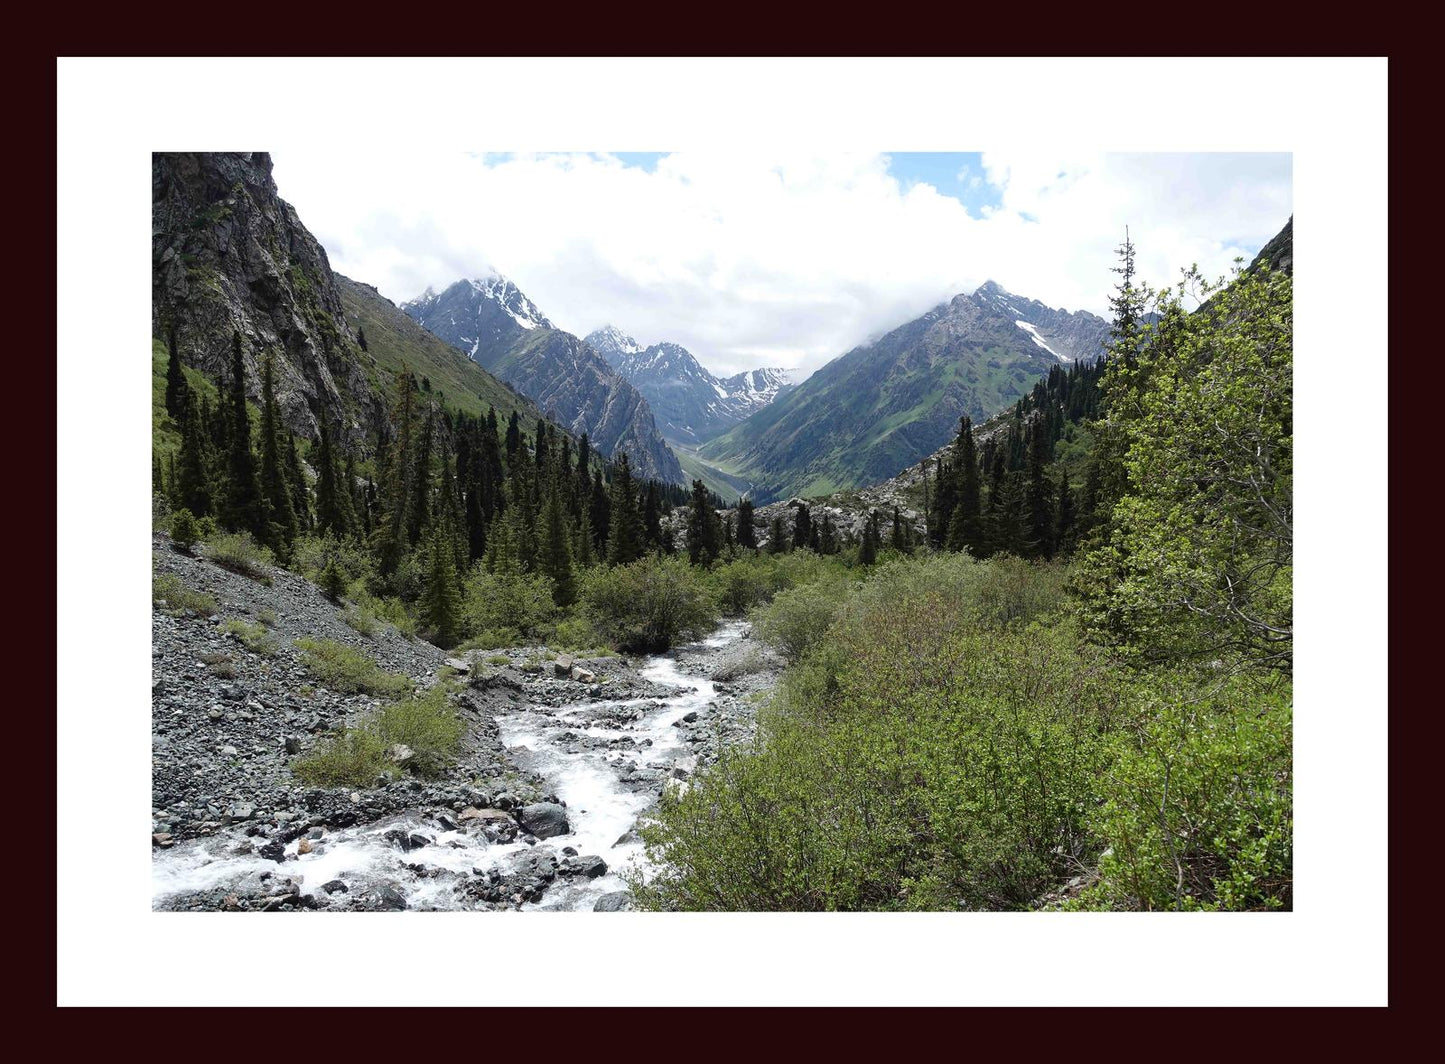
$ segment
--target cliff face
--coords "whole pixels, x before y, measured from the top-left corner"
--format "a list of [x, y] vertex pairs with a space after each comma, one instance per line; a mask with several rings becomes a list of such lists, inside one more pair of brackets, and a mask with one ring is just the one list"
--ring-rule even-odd
[[183, 361], [221, 380], [229, 375], [233, 330], [242, 334], [249, 394], [258, 395], [262, 360], [268, 351], [274, 356], [277, 397], [288, 425], [295, 433], [315, 437], [320, 414], [353, 439], [379, 428], [385, 405], [368, 379], [362, 355], [346, 325], [343, 304], [325, 252], [300, 221], [294, 209], [278, 196], [268, 152], [250, 153], [157, 153], [153, 155], [153, 334], [164, 339], [174, 327]]

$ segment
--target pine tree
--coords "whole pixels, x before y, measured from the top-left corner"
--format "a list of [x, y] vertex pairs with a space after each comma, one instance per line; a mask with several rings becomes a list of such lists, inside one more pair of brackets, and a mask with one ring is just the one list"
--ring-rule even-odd
[[190, 397], [190, 391], [181, 364], [177, 336], [175, 327], [171, 326], [168, 333], [169, 350], [165, 402], [167, 412], [178, 425], [183, 419], [183, 405]]
[[281, 433], [284, 432], [274, 394], [274, 368], [272, 355], [268, 352], [263, 361], [261, 441], [262, 455], [260, 479], [263, 495], [273, 529], [269, 530], [267, 541], [284, 560], [299, 530], [290, 487], [287, 479], [282, 451]]
[[877, 554], [879, 547], [880, 535], [877, 511], [871, 511], [865, 524], [860, 546], [859, 559], [860, 564], [866, 567], [874, 565], [877, 560]]
[[428, 552], [427, 578], [420, 604], [423, 621], [432, 632], [438, 645], [449, 646], [454, 641], [460, 626], [461, 612], [461, 596], [460, 583], [455, 563], [454, 544], [440, 520], [432, 523]]
[[643, 515], [645, 542], [648, 549], [660, 551], [663, 547], [663, 531], [661, 525], [661, 500], [657, 482], [648, 480], [644, 494]]
[[951, 518], [956, 505], [956, 486], [951, 467], [945, 466], [941, 457], [936, 460], [936, 472], [932, 503], [932, 508], [928, 513], [927, 521], [930, 541], [933, 546], [941, 549], [947, 545]]
[[908, 527], [902, 518], [900, 510], [896, 505], [893, 509], [890, 542], [890, 547], [903, 553], [908, 553], [911, 549], [911, 544], [908, 532]]
[[1061, 555], [1072, 554], [1075, 544], [1075, 507], [1066, 470], [1061, 476], [1055, 515], [1054, 543], [1056, 552]]
[[542, 516], [539, 557], [539, 570], [553, 581], [553, 602], [561, 608], [571, 605], [576, 596], [566, 510], [562, 502], [560, 489], [557, 479], [553, 478], [550, 483]]
[[839, 548], [836, 528], [829, 515], [825, 514], [821, 522], [821, 528], [819, 534], [819, 553], [826, 555], [836, 554]]
[[754, 502], [749, 498], [743, 498], [739, 500], [737, 511], [737, 541], [740, 546], [754, 550], [758, 549], [754, 519]]
[[339, 496], [342, 492], [342, 486], [338, 484], [334, 457], [330, 441], [330, 435], [326, 420], [322, 417], [319, 428], [319, 440], [315, 457], [318, 475], [316, 487], [316, 527], [319, 532], [344, 536], [350, 530], [342, 513]]
[[397, 373], [396, 382], [397, 397], [392, 410], [394, 438], [388, 441], [384, 436], [378, 440], [378, 461], [381, 482], [376, 491], [372, 540], [380, 574], [386, 578], [395, 573], [409, 547], [406, 536], [406, 515], [410, 498], [411, 454], [414, 411], [413, 395], [407, 373]]
[[247, 409], [241, 335], [237, 331], [233, 335], [233, 353], [229, 386], [229, 424], [227, 433], [229, 441], [225, 496], [221, 514], [222, 523], [231, 530], [251, 532], [261, 542], [271, 542], [270, 526], [250, 440], [250, 423]]
[[287, 480], [290, 488], [293, 506], [299, 531], [303, 533], [310, 531], [313, 526], [309, 500], [308, 483], [300, 461], [294, 437], [283, 429], [286, 440], [286, 458]]
[[609, 505], [610, 523], [607, 552], [607, 562], [612, 565], [626, 565], [641, 558], [644, 551], [644, 531], [638, 505], [636, 486], [631, 473], [629, 460], [625, 453], [620, 453], [613, 466], [612, 487]]
[[591, 495], [590, 514], [594, 537], [594, 542], [603, 553], [604, 557], [610, 543], [610, 525], [611, 504], [608, 490], [604, 487], [602, 469], [594, 469]]
[[1053, 506], [1055, 490], [1047, 474], [1047, 460], [1048, 442], [1045, 427], [1037, 420], [1030, 435], [1028, 477], [1028, 486], [1026, 498], [1027, 518], [1027, 554], [1049, 558], [1054, 552], [1055, 515]]
[[686, 530], [686, 542], [691, 564], [707, 566], [719, 555], [721, 544], [721, 531], [717, 514], [705, 485], [699, 478], [693, 481]]
[[578, 569], [585, 571], [593, 567], [596, 563], [595, 549], [590, 517], [589, 507], [583, 506], [577, 520], [576, 531], [576, 547], [574, 553]]
[[506, 432], [505, 449], [507, 465], [509, 470], [513, 469], [519, 460], [519, 453], [523, 451], [520, 423], [518, 413], [514, 410], [511, 414]]
[[947, 546], [949, 550], [958, 551], [967, 550], [977, 556], [982, 548], [984, 537], [980, 480], [977, 455], [971, 420], [965, 415], [961, 420], [960, 430], [955, 445], [952, 469], [956, 483], [956, 500], [948, 527]]
[[178, 464], [170, 479], [175, 503], [198, 517], [204, 517], [214, 512], [209, 441], [201, 426], [199, 406], [192, 397], [182, 401], [182, 430]]
[[770, 524], [768, 548], [771, 554], [784, 554], [789, 549], [790, 543], [781, 511], [774, 514]]
[[415, 467], [411, 479], [411, 496], [408, 504], [407, 531], [409, 543], [415, 547], [423, 532], [430, 522], [433, 485], [432, 462], [432, 445], [435, 428], [433, 410], [428, 408], [427, 418], [416, 445]]
[[812, 537], [812, 524], [810, 515], [807, 505], [802, 505], [795, 510], [792, 537], [792, 543], [793, 549], [805, 549], [810, 546]]

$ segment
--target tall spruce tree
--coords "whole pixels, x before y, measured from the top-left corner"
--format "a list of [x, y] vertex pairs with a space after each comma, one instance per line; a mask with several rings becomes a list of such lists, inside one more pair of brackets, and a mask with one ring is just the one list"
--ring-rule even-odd
[[189, 398], [190, 390], [185, 378], [180, 359], [176, 328], [172, 325], [168, 331], [168, 343], [169, 347], [165, 399], [166, 412], [178, 425], [183, 420], [183, 405]]
[[859, 559], [860, 564], [864, 566], [871, 566], [876, 563], [878, 550], [880, 545], [880, 535], [877, 511], [871, 511], [865, 523], [860, 544]]
[[263, 360], [262, 387], [261, 452], [260, 482], [271, 525], [267, 541], [284, 560], [299, 531], [290, 486], [286, 476], [281, 435], [283, 430], [274, 392], [274, 361], [268, 351]]
[[316, 454], [318, 477], [316, 488], [316, 527], [319, 532], [343, 536], [351, 530], [341, 508], [340, 497], [343, 488], [338, 482], [334, 454], [331, 446], [329, 430], [325, 418], [320, 418], [319, 441]]
[[743, 498], [739, 500], [737, 511], [737, 541], [741, 547], [757, 550], [757, 540], [754, 519], [754, 502], [749, 498]]
[[199, 404], [192, 398], [182, 400], [182, 429], [178, 463], [171, 479], [173, 496], [178, 507], [188, 509], [196, 517], [204, 517], [214, 513], [210, 451], [210, 442], [201, 425]]
[[1027, 518], [1027, 533], [1026, 552], [1033, 556], [1051, 557], [1054, 552], [1054, 536], [1055, 524], [1054, 503], [1055, 489], [1047, 473], [1049, 443], [1046, 427], [1041, 420], [1036, 420], [1030, 434], [1027, 494], [1026, 498]]
[[283, 426], [282, 431], [285, 439], [287, 480], [290, 490], [298, 528], [301, 533], [309, 532], [313, 528], [307, 479], [300, 460], [294, 437]]
[[786, 528], [781, 511], [775, 513], [770, 523], [768, 548], [770, 553], [775, 554], [786, 553], [790, 546], [790, 537]]
[[459, 575], [455, 563], [454, 543], [441, 520], [432, 523], [427, 550], [427, 576], [420, 603], [423, 622], [432, 631], [434, 640], [441, 646], [451, 646], [460, 629], [462, 600]]
[[807, 505], [801, 505], [795, 509], [792, 536], [792, 543], [793, 549], [806, 549], [811, 546], [812, 536], [812, 526], [811, 517]]
[[639, 511], [636, 485], [633, 479], [627, 454], [617, 454], [613, 467], [611, 492], [608, 510], [610, 523], [607, 552], [607, 562], [612, 565], [625, 565], [642, 558], [645, 547], [645, 538], [641, 515]]
[[707, 566], [718, 556], [721, 548], [721, 531], [718, 516], [706, 487], [700, 479], [694, 479], [687, 518], [686, 541], [689, 558], [692, 564]]
[[247, 409], [241, 334], [233, 332], [233, 350], [229, 385], [228, 434], [229, 447], [226, 466], [226, 492], [221, 513], [221, 522], [231, 530], [249, 532], [264, 544], [272, 541], [270, 523], [251, 445], [249, 416]]
[[1075, 506], [1069, 483], [1067, 471], [1062, 471], [1055, 513], [1054, 543], [1056, 554], [1067, 555], [1072, 553], [1076, 542], [1075, 534], [1076, 524]]
[[965, 415], [961, 420], [959, 435], [955, 443], [952, 468], [956, 484], [956, 499], [947, 529], [947, 548], [954, 551], [967, 550], [976, 556], [980, 553], [985, 538], [984, 533], [978, 460], [971, 419]]
[[553, 476], [549, 482], [542, 514], [538, 564], [540, 571], [552, 580], [554, 603], [560, 607], [567, 607], [575, 601], [576, 591], [569, 537], [568, 521], [558, 478]]

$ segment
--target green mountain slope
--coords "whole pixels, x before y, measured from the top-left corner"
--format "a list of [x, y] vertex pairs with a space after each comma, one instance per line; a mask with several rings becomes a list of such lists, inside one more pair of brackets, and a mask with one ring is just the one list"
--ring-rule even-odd
[[1107, 332], [1107, 324], [1095, 315], [1054, 310], [989, 283], [829, 363], [796, 389], [698, 450], [699, 457], [755, 484], [754, 498], [761, 502], [794, 495], [809, 497], [882, 481], [947, 443], [964, 413], [980, 422], [1017, 401], [1052, 367], [1073, 359], [1095, 357]]
[[334, 273], [350, 335], [363, 331], [368, 345], [362, 357], [371, 386], [389, 395], [391, 376], [404, 369], [429, 382], [432, 392], [437, 393], [445, 405], [474, 415], [484, 414], [489, 406], [495, 407], [498, 417], [505, 423], [514, 409], [530, 429], [542, 413], [535, 403], [480, 367], [465, 354], [420, 326], [373, 287]]

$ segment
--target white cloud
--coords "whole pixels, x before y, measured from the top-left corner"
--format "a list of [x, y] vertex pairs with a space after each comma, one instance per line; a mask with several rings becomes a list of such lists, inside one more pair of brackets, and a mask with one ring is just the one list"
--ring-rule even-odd
[[512, 278], [560, 327], [581, 334], [610, 321], [645, 342], [681, 342], [719, 374], [769, 363], [807, 371], [988, 278], [1051, 305], [1105, 312], [1116, 245], [1129, 224], [1142, 276], [1156, 284], [1174, 279], [1179, 267], [1196, 261], [1210, 275], [1225, 272], [1235, 255], [1250, 255], [1280, 228], [1292, 209], [1289, 155], [1115, 155], [985, 154], [986, 179], [1002, 191], [1002, 204], [979, 220], [931, 186], [895, 180], [884, 155], [778, 156], [684, 153], [665, 156], [651, 173], [602, 155], [484, 156], [413, 151], [364, 156], [292, 150], [275, 157], [279, 189], [326, 248], [335, 268], [398, 301], [493, 267]]

